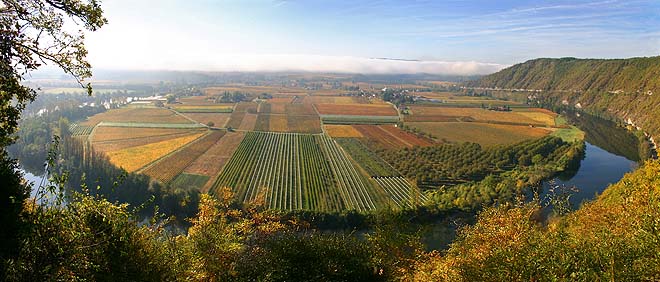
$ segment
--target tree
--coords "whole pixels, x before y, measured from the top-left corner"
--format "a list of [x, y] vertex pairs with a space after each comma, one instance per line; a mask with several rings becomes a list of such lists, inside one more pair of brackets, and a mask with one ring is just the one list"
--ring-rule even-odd
[[64, 28], [65, 19], [70, 19], [74, 22], [83, 25], [86, 30], [94, 31], [102, 27], [107, 21], [103, 16], [98, 0], [2, 0], [0, 7], [0, 155], [0, 181], [2, 185], [0, 192], [0, 211], [3, 228], [0, 228], [0, 260], [13, 255], [17, 230], [10, 227], [18, 225], [21, 211], [20, 207], [29, 194], [29, 187], [25, 185], [21, 174], [16, 172], [18, 168], [16, 162], [8, 157], [6, 149], [16, 140], [15, 134], [20, 114], [27, 104], [35, 99], [37, 91], [21, 84], [24, 77], [44, 64], [53, 64], [72, 76], [91, 94], [91, 84], [83, 84], [85, 78], [91, 77], [91, 66], [86, 60], [87, 51], [84, 45], [84, 31], [70, 32]]
[[176, 103], [176, 96], [172, 94], [168, 94], [164, 97], [167, 99], [167, 103], [170, 104], [174, 103], [175, 101]]

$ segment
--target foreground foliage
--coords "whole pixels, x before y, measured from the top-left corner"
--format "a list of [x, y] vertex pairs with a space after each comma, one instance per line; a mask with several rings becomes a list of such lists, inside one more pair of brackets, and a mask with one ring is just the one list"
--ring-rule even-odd
[[219, 199], [203, 194], [197, 216], [191, 220], [192, 226], [186, 235], [173, 236], [155, 221], [140, 225], [127, 205], [116, 205], [102, 199], [79, 194], [65, 206], [43, 206], [25, 201], [18, 233], [19, 252], [3, 259], [4, 279], [8, 281], [89, 280], [140, 281], [188, 280], [201, 281], [531, 281], [553, 281], [656, 280], [660, 277], [660, 163], [654, 160], [609, 188], [595, 201], [574, 212], [561, 216], [556, 214], [544, 222], [540, 205], [535, 203], [502, 205], [485, 209], [479, 216], [476, 224], [462, 228], [457, 239], [446, 252], [424, 252], [415, 228], [406, 223], [409, 219], [400, 212], [381, 213], [374, 219], [374, 229], [363, 236], [339, 232], [319, 232], [304, 222], [276, 211], [266, 209], [262, 200], [245, 205], [239, 205], [231, 200], [234, 196], [228, 188], [218, 191]]
[[475, 225], [463, 229], [446, 254], [432, 253], [428, 260], [418, 262], [418, 270], [409, 278], [416, 281], [632, 281], [654, 281], [660, 279], [660, 163], [654, 161], [627, 175], [618, 183], [608, 188], [598, 199], [563, 217], [550, 219], [545, 225], [541, 220], [540, 207], [534, 203], [517, 206], [506, 205], [487, 209], [479, 215], [479, 220]]

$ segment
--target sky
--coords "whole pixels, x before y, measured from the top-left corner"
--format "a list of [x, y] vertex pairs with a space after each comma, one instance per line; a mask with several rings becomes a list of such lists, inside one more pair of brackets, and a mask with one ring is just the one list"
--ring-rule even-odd
[[303, 71], [369, 73], [421, 73], [466, 75], [491, 73], [510, 65], [539, 57], [619, 58], [660, 55], [660, 0], [529, 1], [455, 0], [431, 1], [330, 1], [244, 0], [228, 1], [192, 0], [104, 0], [102, 6], [109, 24], [97, 31], [86, 35], [89, 60], [95, 68], [145, 70], [271, 71]]

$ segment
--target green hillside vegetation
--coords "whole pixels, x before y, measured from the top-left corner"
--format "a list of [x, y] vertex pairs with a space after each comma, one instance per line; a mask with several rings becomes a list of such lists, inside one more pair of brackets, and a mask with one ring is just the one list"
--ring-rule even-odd
[[569, 214], [551, 219], [546, 223], [541, 221], [539, 205], [534, 203], [517, 206], [503, 205], [486, 209], [479, 216], [477, 223], [460, 231], [458, 238], [445, 254], [436, 253], [430, 255], [429, 259], [420, 261], [416, 272], [409, 280], [420, 281], [656, 281], [660, 279], [660, 163], [652, 160], [636, 171], [628, 174], [619, 182], [609, 187], [596, 200]]
[[538, 97], [532, 102], [548, 103], [558, 106], [565, 100], [572, 107], [579, 103], [583, 110], [599, 115], [612, 116], [622, 120], [630, 119], [645, 130], [652, 134], [656, 140], [660, 137], [660, 90], [660, 57], [644, 57], [627, 59], [580, 59], [572, 58], [550, 59], [545, 58], [532, 60], [516, 65], [467, 84], [467, 86], [509, 89], [543, 90], [543, 92], [527, 93]]

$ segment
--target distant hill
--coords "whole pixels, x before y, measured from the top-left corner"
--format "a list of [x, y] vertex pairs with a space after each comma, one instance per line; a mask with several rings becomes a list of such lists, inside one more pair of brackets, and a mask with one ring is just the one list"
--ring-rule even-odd
[[597, 114], [606, 114], [627, 121], [628, 119], [653, 135], [656, 140], [660, 139], [660, 57], [644, 57], [625, 59], [584, 59], [568, 58], [552, 59], [546, 58], [536, 59], [512, 66], [498, 72], [467, 83], [466, 86], [507, 89], [543, 90], [535, 96], [558, 105], [562, 104], [581, 108], [589, 112]]

